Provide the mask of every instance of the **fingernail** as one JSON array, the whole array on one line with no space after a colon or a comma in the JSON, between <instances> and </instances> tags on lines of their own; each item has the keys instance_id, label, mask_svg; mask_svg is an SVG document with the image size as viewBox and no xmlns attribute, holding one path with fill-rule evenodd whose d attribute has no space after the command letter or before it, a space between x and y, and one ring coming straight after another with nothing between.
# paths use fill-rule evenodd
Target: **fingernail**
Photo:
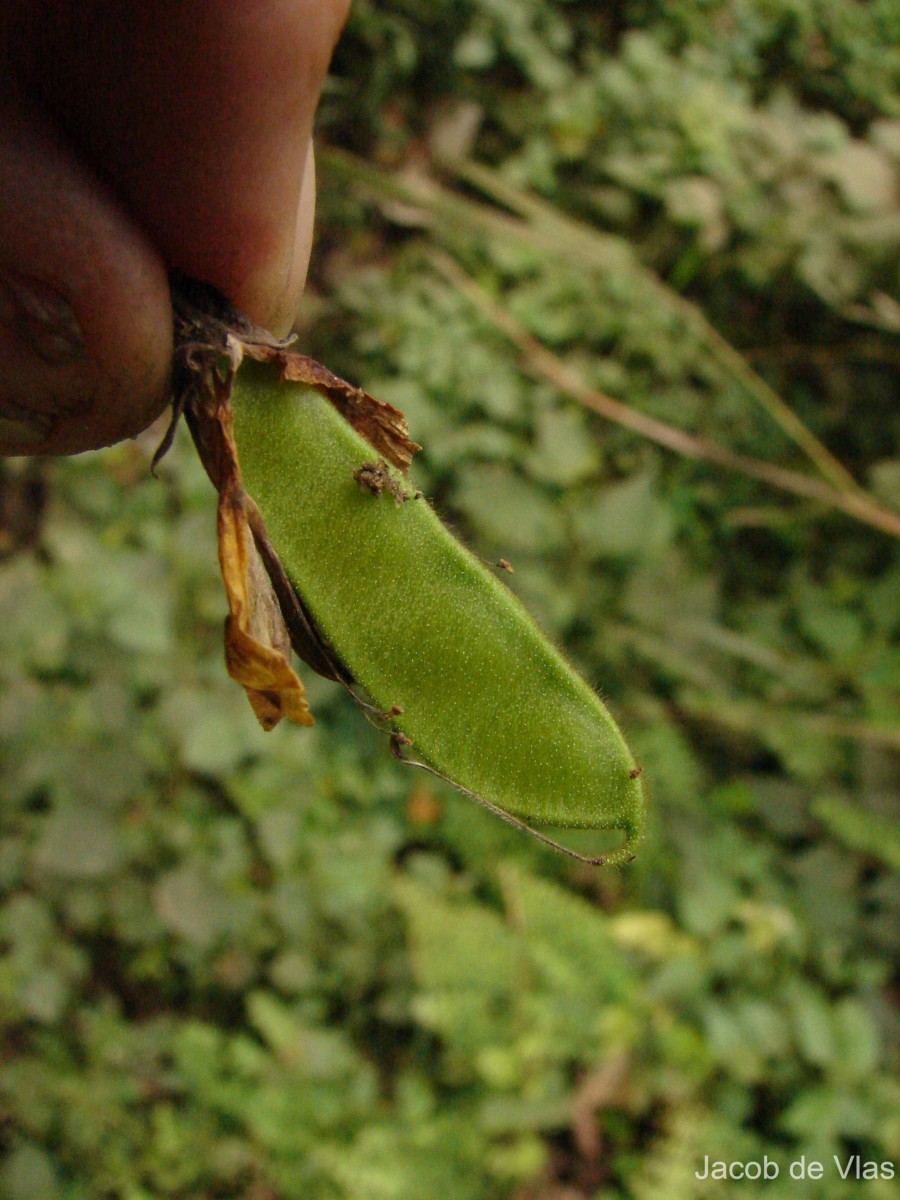
<instances>
[{"instance_id":1,"label":"fingernail","mask_svg":"<svg viewBox=\"0 0 900 1200\"><path fill-rule=\"evenodd\" d=\"M48 418L39 415L29 414L5 404L0 411L0 453L4 449L18 448L22 449L35 446L47 440L50 432L51 422Z\"/></svg>"},{"instance_id":2,"label":"fingernail","mask_svg":"<svg viewBox=\"0 0 900 1200\"><path fill-rule=\"evenodd\" d=\"M50 366L63 365L78 357L84 349L84 342L74 311L69 303L53 286L33 277L19 274L5 273L0 280L0 320L12 325L22 339L39 358Z\"/></svg>"}]
</instances>

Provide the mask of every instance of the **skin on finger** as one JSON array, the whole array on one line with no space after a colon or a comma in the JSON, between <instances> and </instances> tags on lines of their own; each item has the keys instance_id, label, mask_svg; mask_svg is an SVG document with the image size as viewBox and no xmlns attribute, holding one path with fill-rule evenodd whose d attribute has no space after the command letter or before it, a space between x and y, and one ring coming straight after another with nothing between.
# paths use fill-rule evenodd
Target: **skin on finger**
<instances>
[{"instance_id":1,"label":"skin on finger","mask_svg":"<svg viewBox=\"0 0 900 1200\"><path fill-rule=\"evenodd\" d=\"M256 322L282 334L291 326L305 273L312 223L311 136L314 113L330 56L349 7L348 0L261 0L238 5L229 0L144 0L143 4L117 0L28 6L29 12L0 17L12 37L6 38L20 70L93 168L106 178L128 211L134 214L168 263L219 288Z\"/></svg>"},{"instance_id":2,"label":"skin on finger","mask_svg":"<svg viewBox=\"0 0 900 1200\"><path fill-rule=\"evenodd\" d=\"M288 333L296 317L305 285L311 254L313 238L316 184L315 163L312 141L310 142L304 169L294 234L294 249L285 289L275 321L279 333Z\"/></svg>"},{"instance_id":3,"label":"skin on finger","mask_svg":"<svg viewBox=\"0 0 900 1200\"><path fill-rule=\"evenodd\" d=\"M7 87L0 99L0 454L69 454L110 444L143 430L162 410L168 400L171 351L171 309L165 265L138 226L125 216L107 189L72 155L50 123Z\"/></svg>"}]
</instances>

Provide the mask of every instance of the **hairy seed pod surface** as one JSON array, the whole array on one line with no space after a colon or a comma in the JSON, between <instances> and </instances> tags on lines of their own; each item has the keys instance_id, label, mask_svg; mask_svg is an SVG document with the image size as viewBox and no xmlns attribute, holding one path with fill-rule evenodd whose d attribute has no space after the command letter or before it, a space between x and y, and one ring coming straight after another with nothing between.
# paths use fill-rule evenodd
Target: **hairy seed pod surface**
<instances>
[{"instance_id":1,"label":"hairy seed pod surface","mask_svg":"<svg viewBox=\"0 0 900 1200\"><path fill-rule=\"evenodd\" d=\"M606 857L607 863L629 859L643 828L644 802L640 771L618 727L600 699L549 642L511 591L465 548L400 474L386 465L323 396L306 385L280 382L276 366L244 362L236 376L232 401L235 433L245 486L261 510L270 537L288 575L320 631L380 708L397 713L392 723L436 769L458 785L519 818L558 825L623 831L625 843ZM377 477L391 486L359 486ZM410 498L399 504L394 493L402 487Z\"/></svg>"}]
</instances>

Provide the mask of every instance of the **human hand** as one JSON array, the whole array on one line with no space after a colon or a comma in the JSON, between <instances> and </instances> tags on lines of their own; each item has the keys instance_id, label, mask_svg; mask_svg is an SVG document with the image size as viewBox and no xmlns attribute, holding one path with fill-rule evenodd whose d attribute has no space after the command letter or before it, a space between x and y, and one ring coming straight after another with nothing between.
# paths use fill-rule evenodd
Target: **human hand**
<instances>
[{"instance_id":1,"label":"human hand","mask_svg":"<svg viewBox=\"0 0 900 1200\"><path fill-rule=\"evenodd\" d=\"M312 230L314 183L311 130L319 92L350 0L178 0L27 0L0 10L0 454L67 454L110 444L143 430L168 402L172 320L167 271L173 267L217 287L255 322L281 335L291 328L305 281Z\"/></svg>"}]
</instances>

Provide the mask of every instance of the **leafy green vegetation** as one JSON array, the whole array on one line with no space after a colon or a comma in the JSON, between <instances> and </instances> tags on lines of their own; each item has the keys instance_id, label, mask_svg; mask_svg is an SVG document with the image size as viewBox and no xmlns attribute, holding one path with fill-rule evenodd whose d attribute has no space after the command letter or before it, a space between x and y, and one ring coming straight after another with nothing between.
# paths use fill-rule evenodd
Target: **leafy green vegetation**
<instances>
[{"instance_id":1,"label":"leafy green vegetation","mask_svg":"<svg viewBox=\"0 0 900 1200\"><path fill-rule=\"evenodd\" d=\"M636 1200L724 1195L722 1184L693 1178L704 1159L777 1161L779 1179L723 1185L742 1197L882 1200L894 1183L840 1178L831 1158L900 1161L895 996L900 569L895 551L900 478L896 415L900 29L890 0L679 0L601 5L560 0L359 0L339 51L322 118L321 224L302 348L405 412L420 443L415 479L479 555L513 562L511 585L612 707L645 770L650 829L637 862L619 871L590 871L544 849L432 780L397 764L336 686L305 673L317 726L262 733L221 662L224 600L215 562L214 494L185 435L149 479L156 437L39 469L47 501L36 529L36 467L2 466L5 562L0 567L0 1140L0 1194L15 1200L422 1200ZM786 1165L803 1155L826 1164L821 1181L791 1181Z\"/></svg>"}]
</instances>

